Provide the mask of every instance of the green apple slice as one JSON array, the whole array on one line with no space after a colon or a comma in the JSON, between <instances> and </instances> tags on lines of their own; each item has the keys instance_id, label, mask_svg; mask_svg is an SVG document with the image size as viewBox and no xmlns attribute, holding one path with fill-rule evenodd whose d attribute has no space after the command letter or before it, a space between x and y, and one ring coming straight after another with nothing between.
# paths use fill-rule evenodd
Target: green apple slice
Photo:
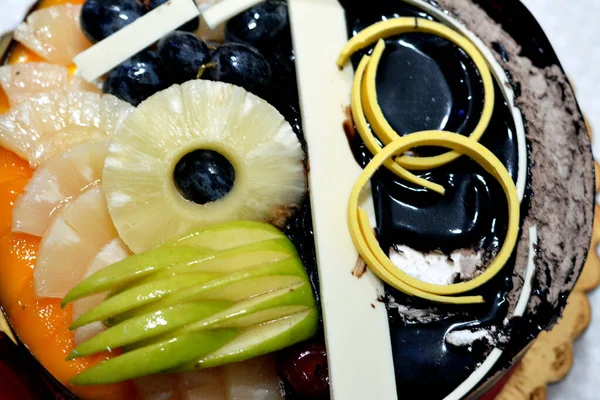
<instances>
[{"instance_id":1,"label":"green apple slice","mask_svg":"<svg viewBox=\"0 0 600 400\"><path fill-rule=\"evenodd\" d=\"M126 313L108 322L110 326L133 316L147 313L185 302L208 300L240 301L245 298L291 285L300 281L309 281L306 273L299 259L289 259L263 265L246 270L237 272L203 284L178 290L147 305L136 303L136 295L129 296L126 304L121 304L118 312L114 313L111 305L110 313L105 313L113 317L121 313ZM132 309L131 313L124 312Z\"/></svg>"},{"instance_id":2,"label":"green apple slice","mask_svg":"<svg viewBox=\"0 0 600 400\"><path fill-rule=\"evenodd\" d=\"M127 320L98 334L80 345L68 355L67 360L90 355L110 349L114 349L167 333L188 324L204 319L221 312L231 307L233 303L227 302L205 302L201 303L187 303L157 311Z\"/></svg>"},{"instance_id":3,"label":"green apple slice","mask_svg":"<svg viewBox=\"0 0 600 400\"><path fill-rule=\"evenodd\" d=\"M260 222L250 221L233 221L207 227L168 242L163 246L179 246L200 247L209 248L213 250L222 250L260 241L279 238L287 238L284 234L276 228L269 224Z\"/></svg>"},{"instance_id":4,"label":"green apple slice","mask_svg":"<svg viewBox=\"0 0 600 400\"><path fill-rule=\"evenodd\" d=\"M316 309L310 309L272 322L256 326L245 330L234 339L211 354L199 359L195 363L183 364L174 370L181 371L188 371L203 368L208 368L230 363L241 361L276 351L308 339L316 334L318 326L318 315Z\"/></svg>"},{"instance_id":5,"label":"green apple slice","mask_svg":"<svg viewBox=\"0 0 600 400\"><path fill-rule=\"evenodd\" d=\"M133 317L149 313L184 302L213 301L224 301L237 302L272 291L293 286L303 281L301 277L290 275L277 275L275 276L264 276L252 278L230 283L224 286L217 286L209 288L198 287L186 289L152 303L121 314L105 321L108 326L112 326Z\"/></svg>"},{"instance_id":6,"label":"green apple slice","mask_svg":"<svg viewBox=\"0 0 600 400\"><path fill-rule=\"evenodd\" d=\"M70 381L75 385L96 385L113 383L162 372L214 352L232 340L240 331L235 329L225 329L221 330L194 332L187 335L128 352L122 354L83 371Z\"/></svg>"},{"instance_id":7,"label":"green apple slice","mask_svg":"<svg viewBox=\"0 0 600 400\"><path fill-rule=\"evenodd\" d=\"M108 298L98 305L85 313L72 323L69 329L73 330L93 322L103 320L114 316L139 306L154 302L165 296L180 290L205 284L214 280L223 275L216 273L199 273L173 277L158 281L154 281L143 285L134 287L130 289Z\"/></svg>"},{"instance_id":8,"label":"green apple slice","mask_svg":"<svg viewBox=\"0 0 600 400\"><path fill-rule=\"evenodd\" d=\"M250 221L235 221L212 226L199 230L171 241L158 247L139 254L107 267L85 279L69 292L62 301L63 306L73 301L83 297L120 288L139 279L147 276L164 267L181 263L198 257L209 252L219 251L272 239L284 239L289 240L281 231L268 224ZM193 254L187 256L188 252Z\"/></svg>"},{"instance_id":9,"label":"green apple slice","mask_svg":"<svg viewBox=\"0 0 600 400\"><path fill-rule=\"evenodd\" d=\"M295 248L288 238L278 238L250 244L220 251L212 252L193 260L179 264L167 267L143 280L140 282L162 279L166 277L187 273L202 272L214 272L231 273L264 264L291 258L298 256Z\"/></svg>"},{"instance_id":10,"label":"green apple slice","mask_svg":"<svg viewBox=\"0 0 600 400\"><path fill-rule=\"evenodd\" d=\"M288 314L275 315L275 317L268 320L263 320L264 313L254 319L250 317L256 313L276 308L290 306L300 306L306 308L310 308L315 306L312 289L307 282L301 282L295 285L281 289L272 291L236 304L229 308L199 321L189 325L182 329L181 333L209 328L240 327L251 325L257 325L272 320L281 318L290 315ZM239 324L238 319L244 321ZM181 332L177 331L174 336Z\"/></svg>"},{"instance_id":11,"label":"green apple slice","mask_svg":"<svg viewBox=\"0 0 600 400\"><path fill-rule=\"evenodd\" d=\"M122 287L133 282L149 275L162 268L200 257L209 251L205 249L186 247L173 248L169 247L163 248L161 247L129 257L121 261L106 267L86 278L66 294L61 303L63 307L69 303L84 297Z\"/></svg>"},{"instance_id":12,"label":"green apple slice","mask_svg":"<svg viewBox=\"0 0 600 400\"><path fill-rule=\"evenodd\" d=\"M290 316L296 313L306 311L315 307L312 289L306 281L300 281L291 286L265 293L261 295L233 305L228 308L207 316L203 319L198 319L176 330L170 330L168 334L154 337L138 343L128 349L142 347L152 343L163 341L173 337L181 336L194 331L223 328L245 328L265 323ZM117 327L126 324L128 320L116 326ZM100 346L101 350L107 346Z\"/></svg>"}]
</instances>

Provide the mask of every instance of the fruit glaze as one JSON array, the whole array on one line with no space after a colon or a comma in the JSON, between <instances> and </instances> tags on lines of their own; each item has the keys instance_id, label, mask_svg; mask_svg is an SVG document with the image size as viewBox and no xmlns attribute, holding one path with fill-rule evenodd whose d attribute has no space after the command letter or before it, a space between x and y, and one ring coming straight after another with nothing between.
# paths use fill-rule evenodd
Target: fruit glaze
<instances>
[{"instance_id":1,"label":"fruit glaze","mask_svg":"<svg viewBox=\"0 0 600 400\"><path fill-rule=\"evenodd\" d=\"M183 18L179 27L119 61L111 52L98 56L97 47L136 28L153 35L149 20L170 8L183 9L180 0L42 0L16 30L0 73L0 303L15 337L2 336L1 373L11 382L2 398L163 399L390 399L410 397L453 400L482 397L518 360L539 332L554 325L582 268L590 237L594 194L592 160L581 114L559 63L541 28L520 2L394 0L309 2L302 0L197 1L202 17ZM87 79L86 53L110 70L98 79Z\"/></svg>"}]
</instances>

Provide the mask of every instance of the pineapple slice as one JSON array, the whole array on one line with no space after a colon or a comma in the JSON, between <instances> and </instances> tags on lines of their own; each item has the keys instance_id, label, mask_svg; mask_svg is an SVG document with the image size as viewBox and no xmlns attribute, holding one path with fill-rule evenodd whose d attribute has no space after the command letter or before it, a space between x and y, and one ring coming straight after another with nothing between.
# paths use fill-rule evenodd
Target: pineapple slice
<instances>
[{"instance_id":1,"label":"pineapple slice","mask_svg":"<svg viewBox=\"0 0 600 400\"><path fill-rule=\"evenodd\" d=\"M14 152L28 161L34 167L57 154L62 153L71 146L78 143L87 141L108 139L112 136L133 109L131 105L110 95L103 95L82 91L63 91L41 93L24 99L9 111L0 115L0 145Z\"/></svg>"},{"instance_id":2,"label":"pineapple slice","mask_svg":"<svg viewBox=\"0 0 600 400\"><path fill-rule=\"evenodd\" d=\"M280 383L277 373L274 355L266 355L240 362L231 364L221 367L217 367L190 372L171 374L153 375L133 380L141 400L179 399L184 400L246 400L250 399L273 400L279 400L283 399Z\"/></svg>"},{"instance_id":3,"label":"pineapple slice","mask_svg":"<svg viewBox=\"0 0 600 400\"><path fill-rule=\"evenodd\" d=\"M228 84L203 80L194 80L159 92L142 103L125 122L110 144L103 176L103 187L106 192L109 210L121 237L131 250L137 253L184 233L204 226L232 220L260 220L282 225L286 219L300 204L306 192L306 179L301 146L291 127L279 113L268 103L239 87ZM220 199L203 204L198 204L183 197L174 184L174 169L182 157L198 149L213 150L224 156L235 169L235 179L232 189Z\"/></svg>"},{"instance_id":4,"label":"pineapple slice","mask_svg":"<svg viewBox=\"0 0 600 400\"><path fill-rule=\"evenodd\" d=\"M13 209L13 232L19 232L41 237L47 231L53 216L64 204L76 197L89 186L98 182L101 178L108 145L107 141L80 143L66 152L47 161L38 168L25 188L25 193L19 196Z\"/></svg>"},{"instance_id":5,"label":"pineapple slice","mask_svg":"<svg viewBox=\"0 0 600 400\"><path fill-rule=\"evenodd\" d=\"M77 76L69 74L69 70L64 66L42 62L35 63L26 63L7 65L0 67L0 85L9 99L10 106L14 106L22 100L39 93L57 90L82 90L100 93L100 89L93 84L88 82Z\"/></svg>"},{"instance_id":6,"label":"pineapple slice","mask_svg":"<svg viewBox=\"0 0 600 400\"><path fill-rule=\"evenodd\" d=\"M120 239L116 238L103 247L101 251L96 256L89 266L84 278L93 274L101 269L124 259L131 255L130 251ZM105 299L107 293L99 293L73 302L72 317L74 321L86 312L98 305ZM106 329L102 322L98 321L81 327L75 330L74 334L76 346L91 338L100 332Z\"/></svg>"},{"instance_id":7,"label":"pineapple slice","mask_svg":"<svg viewBox=\"0 0 600 400\"><path fill-rule=\"evenodd\" d=\"M70 66L74 57L91 45L80 30L79 18L81 10L81 5L63 4L35 11L28 16L26 21L18 26L14 33L14 38L23 45L50 62L66 66Z\"/></svg>"},{"instance_id":8,"label":"pineapple slice","mask_svg":"<svg viewBox=\"0 0 600 400\"><path fill-rule=\"evenodd\" d=\"M141 400L229 400L226 394L221 368L217 367L209 369L183 373L152 375L145 377L135 379L134 382L139 396Z\"/></svg>"},{"instance_id":9,"label":"pineapple slice","mask_svg":"<svg viewBox=\"0 0 600 400\"><path fill-rule=\"evenodd\" d=\"M82 280L89 265L102 248L118 236L106 207L106 201L103 191L98 187L91 187L81 194L78 198L71 202L58 213L43 238L39 247L33 281L36 295L40 297L63 298L69 290Z\"/></svg>"},{"instance_id":10,"label":"pineapple slice","mask_svg":"<svg viewBox=\"0 0 600 400\"><path fill-rule=\"evenodd\" d=\"M8 65L0 67L0 83L9 100L12 107L24 98L43 92L66 89L68 81L68 69L60 64L41 63L29 63Z\"/></svg>"},{"instance_id":11,"label":"pineapple slice","mask_svg":"<svg viewBox=\"0 0 600 400\"><path fill-rule=\"evenodd\" d=\"M275 358L274 354L268 354L241 362L230 364L223 366L225 381L225 385L228 393L227 400L261 399L264 400L279 400L283 399L280 383L277 373Z\"/></svg>"}]
</instances>

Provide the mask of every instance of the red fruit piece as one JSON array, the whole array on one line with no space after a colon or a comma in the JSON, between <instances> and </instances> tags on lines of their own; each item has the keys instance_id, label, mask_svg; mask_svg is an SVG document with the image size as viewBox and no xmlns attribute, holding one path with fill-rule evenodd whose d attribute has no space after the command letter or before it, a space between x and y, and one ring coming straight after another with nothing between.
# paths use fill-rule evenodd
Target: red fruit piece
<instances>
[{"instance_id":1,"label":"red fruit piece","mask_svg":"<svg viewBox=\"0 0 600 400\"><path fill-rule=\"evenodd\" d=\"M303 343L287 350L282 361L281 368L283 377L296 392L301 395L313 399L321 398L327 396L329 389L329 380L326 350L324 344L308 343Z\"/></svg>"}]
</instances>

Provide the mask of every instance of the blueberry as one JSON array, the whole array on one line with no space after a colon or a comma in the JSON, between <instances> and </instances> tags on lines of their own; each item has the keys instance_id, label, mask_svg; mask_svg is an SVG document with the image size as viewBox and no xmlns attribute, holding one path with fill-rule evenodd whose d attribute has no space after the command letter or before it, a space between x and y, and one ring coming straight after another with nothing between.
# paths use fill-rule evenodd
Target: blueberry
<instances>
[{"instance_id":1,"label":"blueberry","mask_svg":"<svg viewBox=\"0 0 600 400\"><path fill-rule=\"evenodd\" d=\"M278 97L287 99L291 102L298 100L295 63L295 59L291 49L289 48L282 48L272 52L266 53L266 58L270 65L272 73L272 85L274 94Z\"/></svg>"},{"instance_id":2,"label":"blueberry","mask_svg":"<svg viewBox=\"0 0 600 400\"><path fill-rule=\"evenodd\" d=\"M175 185L183 197L188 200L198 204L204 204L215 201L225 196L233 187L235 179L235 171L232 165L224 156L217 152L210 150L199 149L189 153L182 157L175 167L173 175Z\"/></svg>"},{"instance_id":3,"label":"blueberry","mask_svg":"<svg viewBox=\"0 0 600 400\"><path fill-rule=\"evenodd\" d=\"M283 42L290 45L290 33L287 4L285 2L277 0L267 0L230 19L227 23L225 29L225 37L227 41L245 43L255 47L262 51L273 48L274 46Z\"/></svg>"},{"instance_id":4,"label":"blueberry","mask_svg":"<svg viewBox=\"0 0 600 400\"><path fill-rule=\"evenodd\" d=\"M166 71L170 76L172 82L178 83L182 83L196 78L199 70L201 66L209 61L211 56L211 52L206 44L192 33L175 31L162 38L158 43L158 54L163 65Z\"/></svg>"},{"instance_id":5,"label":"blueberry","mask_svg":"<svg viewBox=\"0 0 600 400\"><path fill-rule=\"evenodd\" d=\"M153 94L167 87L169 82L163 69L160 63L158 55L154 51L145 50L111 70L103 86L104 93L109 93L135 106Z\"/></svg>"},{"instance_id":6,"label":"blueberry","mask_svg":"<svg viewBox=\"0 0 600 400\"><path fill-rule=\"evenodd\" d=\"M329 391L329 382L327 358L325 347L322 343L302 343L283 351L280 367L284 379L302 398L315 399L320 399L326 397Z\"/></svg>"},{"instance_id":7,"label":"blueberry","mask_svg":"<svg viewBox=\"0 0 600 400\"><path fill-rule=\"evenodd\" d=\"M134 21L145 14L146 10L144 6L135 0L87 0L84 4L81 10L80 19L81 28L86 37L92 42L98 42L111 35Z\"/></svg>"},{"instance_id":8,"label":"blueberry","mask_svg":"<svg viewBox=\"0 0 600 400\"><path fill-rule=\"evenodd\" d=\"M263 96L267 93L267 89L271 83L272 72L269 64L265 58L255 49L247 45L239 43L228 43L218 48L213 55L210 62L215 66L209 69L211 79L217 81L229 83L240 86L253 93L259 96Z\"/></svg>"},{"instance_id":9,"label":"blueberry","mask_svg":"<svg viewBox=\"0 0 600 400\"><path fill-rule=\"evenodd\" d=\"M199 27L200 21L199 17L195 17L195 18L189 21L183 25L178 28L180 30L192 32L196 31ZM146 3L149 11L153 10L159 6L167 2L169 0L147 0Z\"/></svg>"}]
</instances>

